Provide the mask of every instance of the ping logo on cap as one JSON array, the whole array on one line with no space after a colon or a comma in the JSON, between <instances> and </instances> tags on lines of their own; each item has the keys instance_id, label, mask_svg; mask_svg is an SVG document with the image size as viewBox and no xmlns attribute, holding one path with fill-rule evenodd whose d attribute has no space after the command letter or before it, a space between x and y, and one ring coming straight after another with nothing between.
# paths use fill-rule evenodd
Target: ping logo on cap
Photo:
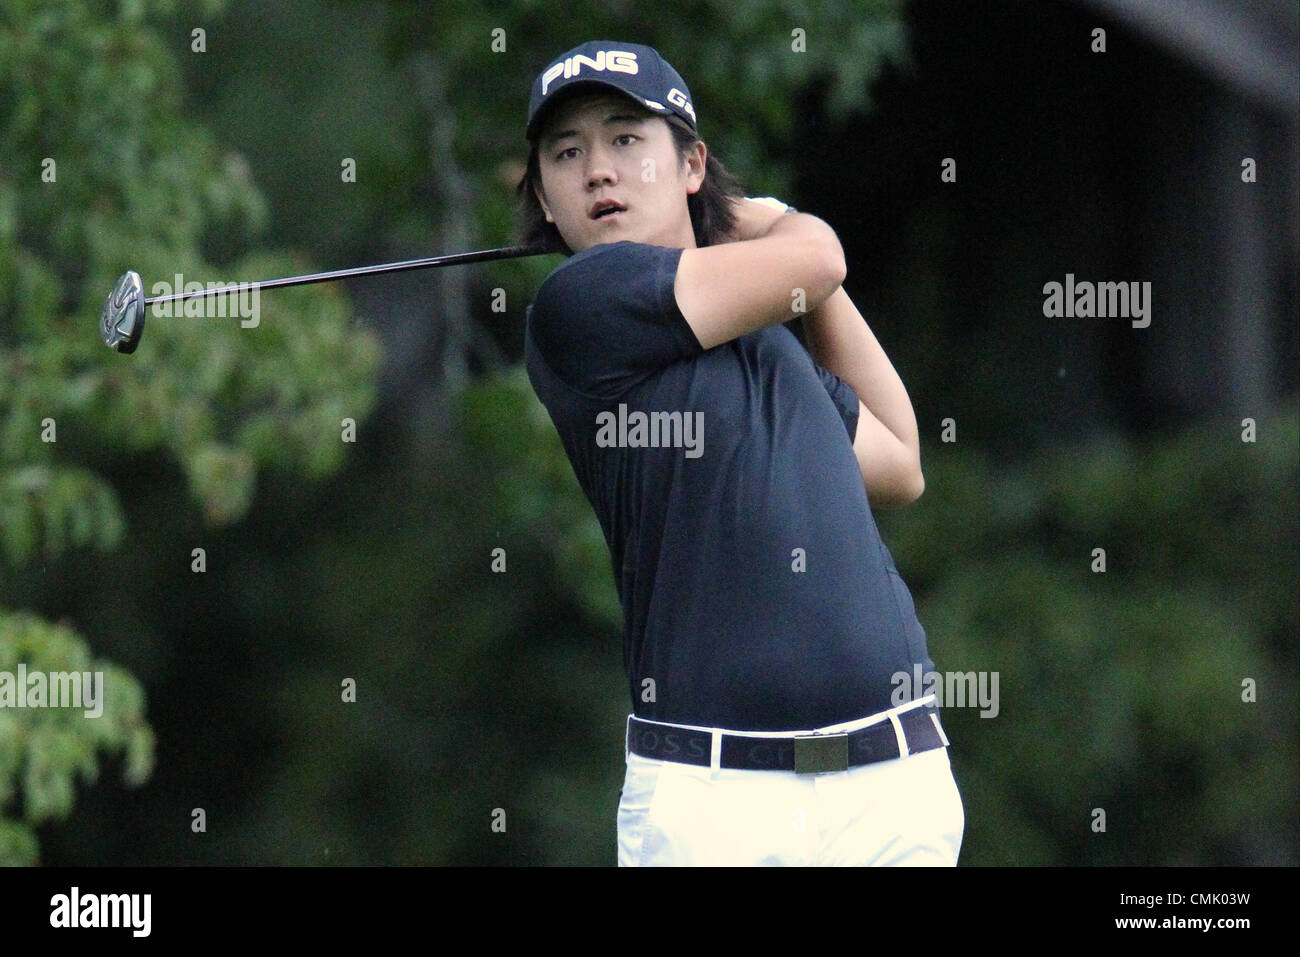
<instances>
[{"instance_id":1,"label":"ping logo on cap","mask_svg":"<svg viewBox=\"0 0 1300 957\"><path fill-rule=\"evenodd\" d=\"M692 120L696 119L695 111L690 103L682 92L675 87L666 95L669 102L686 111L691 116Z\"/></svg>"},{"instance_id":2,"label":"ping logo on cap","mask_svg":"<svg viewBox=\"0 0 1300 957\"><path fill-rule=\"evenodd\" d=\"M638 72L637 56L635 52L619 50L604 50L596 52L594 59L580 53L554 64L545 71L542 77L541 96L546 97L550 83L560 77L568 79L578 74L585 65L589 70L601 72L609 71L620 72L633 75Z\"/></svg>"}]
</instances>

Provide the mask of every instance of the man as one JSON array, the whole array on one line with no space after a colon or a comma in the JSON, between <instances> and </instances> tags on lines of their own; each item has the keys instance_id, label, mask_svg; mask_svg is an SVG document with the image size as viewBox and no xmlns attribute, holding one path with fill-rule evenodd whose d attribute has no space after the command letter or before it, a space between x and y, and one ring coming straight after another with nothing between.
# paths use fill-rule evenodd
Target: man
<instances>
[{"instance_id":1,"label":"man","mask_svg":"<svg viewBox=\"0 0 1300 957\"><path fill-rule=\"evenodd\" d=\"M965 818L932 697L895 704L892 675L933 668L910 595L877 531L868 504L901 506L917 499L923 488L915 417L901 381L842 287L846 269L841 243L826 222L771 201L748 200L699 138L694 105L682 76L647 45L603 41L583 44L554 61L533 83L526 136L533 147L520 189L529 240L547 238L570 257L547 277L526 313L526 368L604 530L624 611L623 653L633 704L626 735L626 776L618 811L618 864L956 864ZM802 311L815 362L784 325Z\"/></svg>"}]
</instances>

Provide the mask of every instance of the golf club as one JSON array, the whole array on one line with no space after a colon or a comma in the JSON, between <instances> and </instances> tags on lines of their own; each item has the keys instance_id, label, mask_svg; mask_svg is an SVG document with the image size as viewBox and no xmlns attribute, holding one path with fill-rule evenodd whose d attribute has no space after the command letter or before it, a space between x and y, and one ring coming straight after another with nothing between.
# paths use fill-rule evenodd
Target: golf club
<instances>
[{"instance_id":1,"label":"golf club","mask_svg":"<svg viewBox=\"0 0 1300 957\"><path fill-rule=\"evenodd\" d=\"M157 303L232 294L255 288L259 290L324 282L360 276L538 255L548 252L544 247L520 245L438 256L379 265L365 266L250 283L243 283L144 298L142 280L136 271L127 271L117 281L101 312L100 333L105 344L119 353L130 354L137 349L143 331L146 308Z\"/></svg>"}]
</instances>

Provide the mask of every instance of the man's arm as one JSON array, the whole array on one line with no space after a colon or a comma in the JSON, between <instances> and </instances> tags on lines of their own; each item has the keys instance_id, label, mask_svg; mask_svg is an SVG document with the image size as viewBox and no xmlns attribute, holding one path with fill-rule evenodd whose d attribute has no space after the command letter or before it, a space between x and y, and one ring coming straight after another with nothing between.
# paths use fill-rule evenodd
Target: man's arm
<instances>
[{"instance_id":1,"label":"man's arm","mask_svg":"<svg viewBox=\"0 0 1300 957\"><path fill-rule=\"evenodd\" d=\"M806 306L813 309L838 288L846 276L843 250L833 230L819 218L804 213L780 213L744 199L736 232L738 241L682 251L673 288L678 308L705 350L767 326L794 319L795 289L802 290Z\"/></svg>"},{"instance_id":2,"label":"man's arm","mask_svg":"<svg viewBox=\"0 0 1300 957\"><path fill-rule=\"evenodd\" d=\"M924 491L924 479L921 468L918 431L914 411L903 383L865 320L841 287L804 317L804 329L813 360L849 384L860 399L859 419L853 445L871 504L878 507L902 507L915 501Z\"/></svg>"},{"instance_id":3,"label":"man's arm","mask_svg":"<svg viewBox=\"0 0 1300 957\"><path fill-rule=\"evenodd\" d=\"M803 324L814 360L849 384L859 397L859 417L853 447L871 503L877 507L902 507L918 499L924 490L917 428L909 397L890 361L840 283L827 297L805 288L810 309ZM792 212L784 212L780 203L772 204L746 199L738 203L732 242L708 250L758 245L749 241L795 232L786 225L808 218L833 235L833 230L819 219ZM791 313L778 309L779 315L762 317L762 322L732 317L744 330L716 341L721 342L761 327L792 318ZM843 283L843 251L836 236L835 251ZM678 301L681 305L681 266L678 273ZM705 348L718 343L700 341Z\"/></svg>"}]
</instances>

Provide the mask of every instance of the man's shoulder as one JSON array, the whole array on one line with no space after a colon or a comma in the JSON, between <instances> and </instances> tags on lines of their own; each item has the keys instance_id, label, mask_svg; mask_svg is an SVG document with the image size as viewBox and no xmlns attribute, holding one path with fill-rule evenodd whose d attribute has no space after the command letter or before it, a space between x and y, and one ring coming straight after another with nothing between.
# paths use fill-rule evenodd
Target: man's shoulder
<instances>
[{"instance_id":1,"label":"man's shoulder","mask_svg":"<svg viewBox=\"0 0 1300 957\"><path fill-rule=\"evenodd\" d=\"M616 242L597 244L572 255L550 272L539 287L536 299L540 301L547 291L569 290L572 282L582 286L598 279L608 272L632 271L639 272L648 266L662 261L665 256L674 253L679 254L683 250L624 240Z\"/></svg>"}]
</instances>

